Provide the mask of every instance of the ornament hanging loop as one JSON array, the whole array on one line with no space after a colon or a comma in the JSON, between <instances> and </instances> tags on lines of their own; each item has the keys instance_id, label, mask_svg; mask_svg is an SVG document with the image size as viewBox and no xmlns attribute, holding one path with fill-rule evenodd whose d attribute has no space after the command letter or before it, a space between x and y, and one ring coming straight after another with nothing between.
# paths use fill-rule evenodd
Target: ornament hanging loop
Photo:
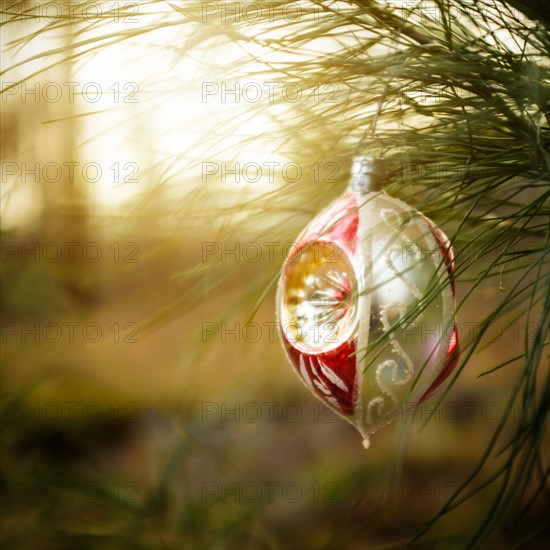
<instances>
[{"instance_id":1,"label":"ornament hanging loop","mask_svg":"<svg viewBox=\"0 0 550 550\"><path fill-rule=\"evenodd\" d=\"M349 190L362 194L381 190L386 171L385 162L382 158L362 156L358 156L353 158L351 174L351 179L349 185Z\"/></svg>"}]
</instances>

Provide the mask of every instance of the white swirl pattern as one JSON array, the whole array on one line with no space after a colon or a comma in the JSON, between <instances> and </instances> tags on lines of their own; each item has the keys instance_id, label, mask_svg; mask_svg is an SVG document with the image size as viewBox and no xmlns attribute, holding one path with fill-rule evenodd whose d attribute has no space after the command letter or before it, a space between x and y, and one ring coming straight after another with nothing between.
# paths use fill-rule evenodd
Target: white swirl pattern
<instances>
[{"instance_id":1,"label":"white swirl pattern","mask_svg":"<svg viewBox=\"0 0 550 550\"><path fill-rule=\"evenodd\" d=\"M401 373L397 361L393 359L386 359L377 366L375 372L375 381L383 395L374 397L369 401L366 408L367 422L370 432L374 433L379 428L389 423L392 419L399 407L399 400L397 396L383 379L384 370L391 369L391 384L395 386L401 386L410 382L415 374L414 363L398 342L389 319L389 310L397 310L399 314L399 322L407 313L407 305L402 300L396 300L380 308L380 320L384 331L388 334L389 344L393 352L400 357L405 366ZM395 244L386 248L384 255L384 261L393 274L401 280L415 298L419 300L423 298L422 291L396 267L392 259L392 255L402 250ZM391 228L400 232L411 222L410 218L403 224L401 217L395 210L387 208L380 211L380 218ZM422 313L406 326L411 327L416 326L422 318ZM413 270L419 266L412 266Z\"/></svg>"}]
</instances>

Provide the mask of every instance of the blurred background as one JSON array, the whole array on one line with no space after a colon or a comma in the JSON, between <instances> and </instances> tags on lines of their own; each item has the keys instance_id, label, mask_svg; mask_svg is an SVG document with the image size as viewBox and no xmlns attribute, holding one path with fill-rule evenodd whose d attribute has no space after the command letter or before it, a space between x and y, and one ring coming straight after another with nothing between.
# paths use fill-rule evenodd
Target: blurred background
<instances>
[{"instance_id":1,"label":"blurred background","mask_svg":"<svg viewBox=\"0 0 550 550\"><path fill-rule=\"evenodd\" d=\"M542 548L548 533L548 359L543 344L547 337L547 223L540 219L546 206L547 147L529 140L530 124L543 136L546 126L540 110L548 95L548 65L535 63L544 53L534 39L524 50L504 24L530 26L529 14L513 3L494 8L467 3L286 2L270 3L187 2L2 2L1 160L2 198L1 538L4 548L257 548L282 549L438 547ZM311 397L287 361L275 328L275 285L290 244L305 225L347 186L352 155L372 152L389 158L392 168L387 191L426 212L453 240L457 257L457 305L462 358L452 385L415 411L405 403L395 424L376 434L367 452L357 432ZM523 62L535 76L512 98L526 129L506 125L485 88L467 87L450 98L448 78L492 79L474 66L483 67L490 46L520 57L498 70L518 75ZM418 35L411 46L409 31L430 35L440 48L481 35L488 47L453 76L439 72ZM467 179L462 172L469 154L473 163ZM489 130L477 141L476 123ZM427 69L416 79L414 62ZM426 533L421 530L434 517L439 518ZM451 68L448 57L433 60Z\"/></svg>"}]
</instances>

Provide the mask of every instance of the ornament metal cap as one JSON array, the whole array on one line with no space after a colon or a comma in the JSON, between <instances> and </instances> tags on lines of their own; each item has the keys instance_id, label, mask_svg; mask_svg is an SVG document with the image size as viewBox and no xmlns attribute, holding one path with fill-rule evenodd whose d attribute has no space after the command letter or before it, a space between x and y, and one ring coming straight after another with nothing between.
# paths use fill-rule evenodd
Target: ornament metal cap
<instances>
[{"instance_id":1,"label":"ornament metal cap","mask_svg":"<svg viewBox=\"0 0 550 550\"><path fill-rule=\"evenodd\" d=\"M373 157L359 156L353 158L349 188L354 191L360 193L364 193L381 190L382 184L385 175L385 163L384 159Z\"/></svg>"}]
</instances>

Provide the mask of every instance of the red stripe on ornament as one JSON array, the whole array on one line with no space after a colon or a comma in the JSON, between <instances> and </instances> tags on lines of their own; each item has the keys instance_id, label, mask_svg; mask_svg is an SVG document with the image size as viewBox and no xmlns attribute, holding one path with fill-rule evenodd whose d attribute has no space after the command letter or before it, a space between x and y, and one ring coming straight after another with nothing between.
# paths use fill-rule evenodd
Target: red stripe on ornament
<instances>
[{"instance_id":1,"label":"red stripe on ornament","mask_svg":"<svg viewBox=\"0 0 550 550\"><path fill-rule=\"evenodd\" d=\"M331 408L344 415L353 416L357 400L355 344L352 340L329 352L317 354L307 354L299 351L283 336L284 344L292 363L300 376L304 379L301 369L300 360L302 360L308 379L303 380L315 394L319 398ZM330 401L335 400L336 404Z\"/></svg>"},{"instance_id":2,"label":"red stripe on ornament","mask_svg":"<svg viewBox=\"0 0 550 550\"><path fill-rule=\"evenodd\" d=\"M458 364L460 352L459 348L457 327L455 321L453 332L449 343L443 369L419 401L421 403L428 399L448 377Z\"/></svg>"},{"instance_id":3,"label":"red stripe on ornament","mask_svg":"<svg viewBox=\"0 0 550 550\"><path fill-rule=\"evenodd\" d=\"M433 235L439 246L441 254L447 267L447 270L450 278L452 291L454 298L455 293L454 270L454 251L448 238L428 217L422 216L427 223Z\"/></svg>"},{"instance_id":4,"label":"red stripe on ornament","mask_svg":"<svg viewBox=\"0 0 550 550\"><path fill-rule=\"evenodd\" d=\"M358 207L357 200L354 194L350 193L345 193L337 202L323 211L310 223L299 237L289 256L291 258L300 252L304 247L309 245L318 240L325 241L333 241L339 246L346 250L351 257L355 252L358 223Z\"/></svg>"},{"instance_id":5,"label":"red stripe on ornament","mask_svg":"<svg viewBox=\"0 0 550 550\"><path fill-rule=\"evenodd\" d=\"M453 332L450 340L442 370L435 380L422 397L418 403L421 403L428 399L439 387L447 378L458 364L460 353L456 321L453 326ZM429 218L423 216L440 248L440 251L446 265L450 280L453 299L455 295L454 266L454 251L448 238L443 231L436 226Z\"/></svg>"}]
</instances>

